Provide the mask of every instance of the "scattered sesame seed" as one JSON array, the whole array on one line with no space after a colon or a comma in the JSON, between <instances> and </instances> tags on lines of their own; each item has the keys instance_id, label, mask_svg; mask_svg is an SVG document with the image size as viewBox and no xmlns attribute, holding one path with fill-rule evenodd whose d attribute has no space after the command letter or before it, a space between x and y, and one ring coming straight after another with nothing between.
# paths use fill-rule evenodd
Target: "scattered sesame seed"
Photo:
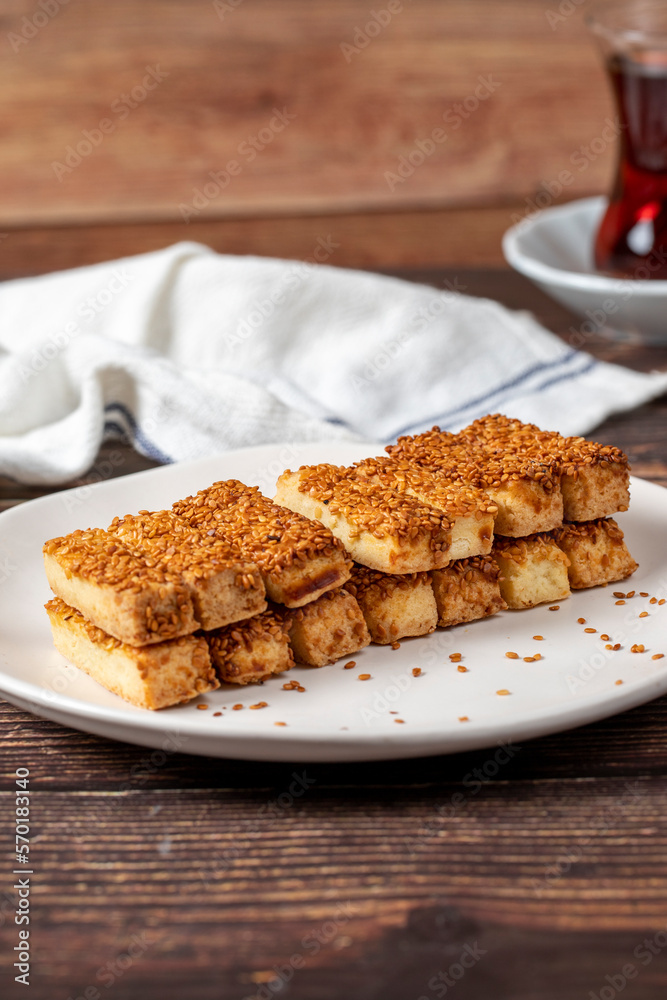
<instances>
[{"instance_id":1,"label":"scattered sesame seed","mask_svg":"<svg viewBox=\"0 0 667 1000\"><path fill-rule=\"evenodd\" d=\"M621 649L621 645L620 643L617 643L613 645L613 650L616 651Z\"/></svg>"},{"instance_id":2,"label":"scattered sesame seed","mask_svg":"<svg viewBox=\"0 0 667 1000\"><path fill-rule=\"evenodd\" d=\"M264 701L262 701L255 704L249 706L249 708L254 710L259 709L261 709L265 707L268 707L268 703Z\"/></svg>"},{"instance_id":3,"label":"scattered sesame seed","mask_svg":"<svg viewBox=\"0 0 667 1000\"><path fill-rule=\"evenodd\" d=\"M652 655L652 660L657 660L663 658L664 658L664 654L660 653L659 653Z\"/></svg>"},{"instance_id":4,"label":"scattered sesame seed","mask_svg":"<svg viewBox=\"0 0 667 1000\"><path fill-rule=\"evenodd\" d=\"M601 633L599 638L603 641L609 641L610 637L609 635L605 633Z\"/></svg>"},{"instance_id":5,"label":"scattered sesame seed","mask_svg":"<svg viewBox=\"0 0 667 1000\"><path fill-rule=\"evenodd\" d=\"M469 721L469 717L467 716L460 716L462 717L458 717L458 721L462 722L466 722Z\"/></svg>"},{"instance_id":6,"label":"scattered sesame seed","mask_svg":"<svg viewBox=\"0 0 667 1000\"><path fill-rule=\"evenodd\" d=\"M206 704L202 704L199 704L196 706L198 710L207 710L209 706Z\"/></svg>"},{"instance_id":7,"label":"scattered sesame seed","mask_svg":"<svg viewBox=\"0 0 667 1000\"><path fill-rule=\"evenodd\" d=\"M658 601L658 605L661 606L665 604L666 599L664 598L663 598Z\"/></svg>"},{"instance_id":8,"label":"scattered sesame seed","mask_svg":"<svg viewBox=\"0 0 667 1000\"><path fill-rule=\"evenodd\" d=\"M394 710L390 710L389 714L397 715L398 713L398 711Z\"/></svg>"},{"instance_id":9,"label":"scattered sesame seed","mask_svg":"<svg viewBox=\"0 0 667 1000\"><path fill-rule=\"evenodd\" d=\"M398 724L404 724L405 722L405 720L398 718L397 717L394 721Z\"/></svg>"},{"instance_id":10,"label":"scattered sesame seed","mask_svg":"<svg viewBox=\"0 0 667 1000\"><path fill-rule=\"evenodd\" d=\"M396 650L400 649L401 644L397 641L391 642L391 646L392 650Z\"/></svg>"},{"instance_id":11,"label":"scattered sesame seed","mask_svg":"<svg viewBox=\"0 0 667 1000\"><path fill-rule=\"evenodd\" d=\"M615 681L616 686L617 685L621 685L623 684L623 680L619 679Z\"/></svg>"},{"instance_id":12,"label":"scattered sesame seed","mask_svg":"<svg viewBox=\"0 0 667 1000\"><path fill-rule=\"evenodd\" d=\"M592 634L597 632L598 631L594 628L589 627L589 628L584 629L584 632L587 633Z\"/></svg>"},{"instance_id":13,"label":"scattered sesame seed","mask_svg":"<svg viewBox=\"0 0 667 1000\"><path fill-rule=\"evenodd\" d=\"M234 705L233 708L235 711L243 709L244 707L243 705L239 703Z\"/></svg>"},{"instance_id":14,"label":"scattered sesame seed","mask_svg":"<svg viewBox=\"0 0 667 1000\"><path fill-rule=\"evenodd\" d=\"M536 657L532 656L526 656L522 658L524 662L535 662Z\"/></svg>"},{"instance_id":15,"label":"scattered sesame seed","mask_svg":"<svg viewBox=\"0 0 667 1000\"><path fill-rule=\"evenodd\" d=\"M510 691L507 689L500 689L496 691L496 694L502 696L510 695Z\"/></svg>"},{"instance_id":16,"label":"scattered sesame seed","mask_svg":"<svg viewBox=\"0 0 667 1000\"><path fill-rule=\"evenodd\" d=\"M635 591L633 590L634 591L627 592L626 597L627 598L629 599L634 597L635 595Z\"/></svg>"},{"instance_id":17,"label":"scattered sesame seed","mask_svg":"<svg viewBox=\"0 0 667 1000\"><path fill-rule=\"evenodd\" d=\"M537 641L541 641L545 638L541 635L534 635L532 638Z\"/></svg>"},{"instance_id":18,"label":"scattered sesame seed","mask_svg":"<svg viewBox=\"0 0 667 1000\"><path fill-rule=\"evenodd\" d=\"M356 661L352 660L343 665L345 666L342 668L347 670L356 667Z\"/></svg>"},{"instance_id":19,"label":"scattered sesame seed","mask_svg":"<svg viewBox=\"0 0 667 1000\"><path fill-rule=\"evenodd\" d=\"M641 618L648 617L649 615L650 614L646 611L644 611L640 613L638 617Z\"/></svg>"},{"instance_id":20,"label":"scattered sesame seed","mask_svg":"<svg viewBox=\"0 0 667 1000\"><path fill-rule=\"evenodd\" d=\"M577 621L580 624L586 624L586 619L584 618L578 618Z\"/></svg>"},{"instance_id":21,"label":"scattered sesame seed","mask_svg":"<svg viewBox=\"0 0 667 1000\"><path fill-rule=\"evenodd\" d=\"M657 603L657 598L652 596L649 602L649 603L653 605Z\"/></svg>"},{"instance_id":22,"label":"scattered sesame seed","mask_svg":"<svg viewBox=\"0 0 667 1000\"><path fill-rule=\"evenodd\" d=\"M511 651L509 651L505 653L505 657L508 658L513 659L517 659L519 658L519 654L515 652Z\"/></svg>"},{"instance_id":23,"label":"scattered sesame seed","mask_svg":"<svg viewBox=\"0 0 667 1000\"><path fill-rule=\"evenodd\" d=\"M625 600L618 600L614 603L617 605L623 605L626 603Z\"/></svg>"},{"instance_id":24,"label":"scattered sesame seed","mask_svg":"<svg viewBox=\"0 0 667 1000\"><path fill-rule=\"evenodd\" d=\"M468 668L465 666L461 664L460 663L457 667L457 671L460 672L468 672Z\"/></svg>"},{"instance_id":25,"label":"scattered sesame seed","mask_svg":"<svg viewBox=\"0 0 667 1000\"><path fill-rule=\"evenodd\" d=\"M533 659L536 661L538 661L542 659L542 654L538 653L534 653L536 654L533 654Z\"/></svg>"},{"instance_id":26,"label":"scattered sesame seed","mask_svg":"<svg viewBox=\"0 0 667 1000\"><path fill-rule=\"evenodd\" d=\"M412 669L412 674L415 678L416 677L420 676L422 672L420 668L416 667Z\"/></svg>"},{"instance_id":27,"label":"scattered sesame seed","mask_svg":"<svg viewBox=\"0 0 667 1000\"><path fill-rule=\"evenodd\" d=\"M642 644L634 644L631 648L631 652L636 653L643 653L645 650L645 646Z\"/></svg>"},{"instance_id":28,"label":"scattered sesame seed","mask_svg":"<svg viewBox=\"0 0 667 1000\"><path fill-rule=\"evenodd\" d=\"M625 597L625 593L623 592L613 592L613 596L617 598L623 598Z\"/></svg>"},{"instance_id":29,"label":"scattered sesame seed","mask_svg":"<svg viewBox=\"0 0 667 1000\"><path fill-rule=\"evenodd\" d=\"M222 712L216 712L212 714L214 717L218 717L222 716Z\"/></svg>"},{"instance_id":30,"label":"scattered sesame seed","mask_svg":"<svg viewBox=\"0 0 667 1000\"><path fill-rule=\"evenodd\" d=\"M449 658L452 662L456 662L461 660L463 654L459 653L451 653L450 655L449 653Z\"/></svg>"},{"instance_id":31,"label":"scattered sesame seed","mask_svg":"<svg viewBox=\"0 0 667 1000\"><path fill-rule=\"evenodd\" d=\"M287 723L283 721L277 721L273 723L275 726L279 726L283 727L287 726Z\"/></svg>"},{"instance_id":32,"label":"scattered sesame seed","mask_svg":"<svg viewBox=\"0 0 667 1000\"><path fill-rule=\"evenodd\" d=\"M555 611L560 610L560 606L556 605L554 606L550 606L548 610L553 611Z\"/></svg>"},{"instance_id":33,"label":"scattered sesame seed","mask_svg":"<svg viewBox=\"0 0 667 1000\"><path fill-rule=\"evenodd\" d=\"M648 592L640 592L639 596L645 598L649 596Z\"/></svg>"},{"instance_id":34,"label":"scattered sesame seed","mask_svg":"<svg viewBox=\"0 0 667 1000\"><path fill-rule=\"evenodd\" d=\"M366 680L371 679L371 675L367 673L362 674L358 675L358 679L362 681Z\"/></svg>"},{"instance_id":35,"label":"scattered sesame seed","mask_svg":"<svg viewBox=\"0 0 667 1000\"><path fill-rule=\"evenodd\" d=\"M613 645L611 643L607 643L605 646L606 649L611 650L613 649Z\"/></svg>"}]
</instances>

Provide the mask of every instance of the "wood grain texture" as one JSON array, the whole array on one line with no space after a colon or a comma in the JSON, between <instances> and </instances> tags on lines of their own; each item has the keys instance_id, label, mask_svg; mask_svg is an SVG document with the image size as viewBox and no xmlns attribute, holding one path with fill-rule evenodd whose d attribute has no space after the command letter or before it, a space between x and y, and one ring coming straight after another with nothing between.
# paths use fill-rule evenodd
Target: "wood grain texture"
<instances>
[{"instance_id":1,"label":"wood grain texture","mask_svg":"<svg viewBox=\"0 0 667 1000\"><path fill-rule=\"evenodd\" d=\"M363 0L244 0L216 13L214 3L167 0L70 2L47 19L30 0L7 0L0 12L0 30L6 42L0 73L3 184L0 193L0 218L5 225L136 220L181 221L184 207L197 219L426 207L495 204L504 199L552 198L564 170L570 175L561 192L570 198L609 187L617 143L605 123L613 117L611 98L600 62L583 26L581 9L551 25L545 4L533 0L405 0L385 24L386 3L374 10ZM210 177L236 162L230 177ZM41 27L30 27L38 12Z\"/></svg>"},{"instance_id":2,"label":"wood grain texture","mask_svg":"<svg viewBox=\"0 0 667 1000\"><path fill-rule=\"evenodd\" d=\"M160 249L186 239L202 243L221 253L250 254L300 260L311 260L316 250L321 259L322 241L326 243L330 265L356 268L495 267L504 265L501 247L502 236L516 218L524 218L529 210L524 203L510 200L498 206L369 212L256 217L143 223L113 223L90 225L59 225L13 228L5 225L0 241L0 275L6 279L76 267Z\"/></svg>"},{"instance_id":3,"label":"wood grain texture","mask_svg":"<svg viewBox=\"0 0 667 1000\"><path fill-rule=\"evenodd\" d=\"M32 803L35 816L34 939L40 943L34 969L39 998L40 978L52 990L81 991L135 940L139 952L115 987L119 996L179 997L187 981L189 997L253 997L266 972L270 980L296 956L302 957L287 995L341 997L365 984L360 996L400 998L429 994L428 979L458 961L468 943L479 956L465 982L466 996L514 996L565 997L565 989L593 989L633 957L635 949L664 928L667 887L665 875L664 778L624 781L492 784L451 807L456 785L401 791L399 810L394 794L372 789L331 791L314 788L276 816L271 813L272 794L177 791L122 795L37 793ZM641 998L667 982L665 958L658 955L647 968ZM547 986L545 971L557 972L556 981Z\"/></svg>"}]
</instances>

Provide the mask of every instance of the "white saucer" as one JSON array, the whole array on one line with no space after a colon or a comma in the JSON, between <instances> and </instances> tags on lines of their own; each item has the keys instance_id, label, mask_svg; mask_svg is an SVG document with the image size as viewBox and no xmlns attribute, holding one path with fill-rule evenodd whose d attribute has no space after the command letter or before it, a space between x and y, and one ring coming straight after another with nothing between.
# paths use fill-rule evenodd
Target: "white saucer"
<instances>
[{"instance_id":1,"label":"white saucer","mask_svg":"<svg viewBox=\"0 0 667 1000\"><path fill-rule=\"evenodd\" d=\"M634 339L657 344L667 343L667 280L635 280L610 278L595 273L593 262L593 240L607 203L603 196L578 200L534 213L522 220L505 233L502 243L504 257L513 268L528 277L547 294L579 316L582 322L573 325L572 347L585 349L587 336L599 332L617 339Z\"/></svg>"}]
</instances>

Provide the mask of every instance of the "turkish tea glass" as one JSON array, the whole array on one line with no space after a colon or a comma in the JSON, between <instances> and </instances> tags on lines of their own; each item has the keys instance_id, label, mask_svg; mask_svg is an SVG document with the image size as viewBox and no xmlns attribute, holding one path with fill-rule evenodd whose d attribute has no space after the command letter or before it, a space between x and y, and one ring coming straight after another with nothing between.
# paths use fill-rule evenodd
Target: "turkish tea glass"
<instances>
[{"instance_id":1,"label":"turkish tea glass","mask_svg":"<svg viewBox=\"0 0 667 1000\"><path fill-rule=\"evenodd\" d=\"M596 237L594 251L595 265L598 271L618 277L645 279L667 279L667 0L609 0L594 5L587 21L601 48L614 94L620 126L620 147L616 173L607 208Z\"/></svg>"}]
</instances>

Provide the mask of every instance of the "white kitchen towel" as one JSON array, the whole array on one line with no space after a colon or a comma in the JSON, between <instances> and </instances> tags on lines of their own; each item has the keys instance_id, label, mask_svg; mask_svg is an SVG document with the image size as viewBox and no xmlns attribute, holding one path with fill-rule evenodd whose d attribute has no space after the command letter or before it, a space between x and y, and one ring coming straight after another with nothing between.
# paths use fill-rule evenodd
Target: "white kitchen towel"
<instances>
[{"instance_id":1,"label":"white kitchen towel","mask_svg":"<svg viewBox=\"0 0 667 1000\"><path fill-rule=\"evenodd\" d=\"M131 440L137 450L162 462L182 461L260 443L350 439L383 442L436 425L455 431L483 413L502 412L567 434L587 433L611 413L627 410L667 391L667 373L642 374L601 362L565 344L525 313L512 312L495 302L368 273L274 259L220 255L199 244L183 242L159 251L78 269L0 284L0 474L43 486L66 481L90 468L105 436Z\"/></svg>"}]
</instances>

